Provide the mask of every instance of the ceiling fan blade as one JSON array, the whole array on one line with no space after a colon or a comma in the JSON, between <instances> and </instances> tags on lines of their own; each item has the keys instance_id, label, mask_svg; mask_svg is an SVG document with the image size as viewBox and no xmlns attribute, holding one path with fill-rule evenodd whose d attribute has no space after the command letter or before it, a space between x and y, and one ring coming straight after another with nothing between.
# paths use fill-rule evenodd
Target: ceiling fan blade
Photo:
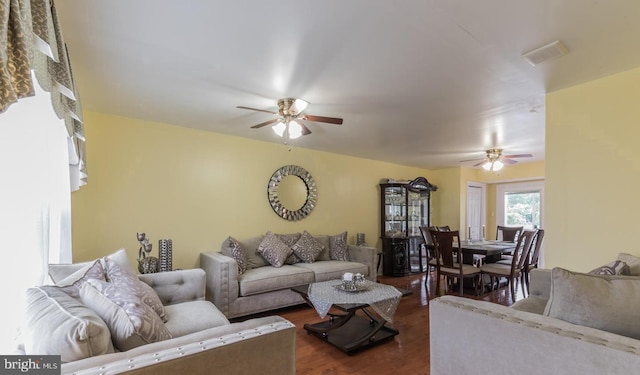
<instances>
[{"instance_id":1,"label":"ceiling fan blade","mask_svg":"<svg viewBox=\"0 0 640 375\"><path fill-rule=\"evenodd\" d=\"M470 162L482 160L484 161L487 158L476 158L472 159L469 159L460 161L460 163Z\"/></svg>"},{"instance_id":2,"label":"ceiling fan blade","mask_svg":"<svg viewBox=\"0 0 640 375\"><path fill-rule=\"evenodd\" d=\"M253 128L261 128L261 127L276 123L277 122L281 119L278 118L277 118L270 120L250 127Z\"/></svg>"},{"instance_id":3,"label":"ceiling fan blade","mask_svg":"<svg viewBox=\"0 0 640 375\"><path fill-rule=\"evenodd\" d=\"M319 122L329 123L333 124L340 125L343 123L343 119L339 118L328 117L311 115L306 114L300 117L301 119L310 121Z\"/></svg>"},{"instance_id":4,"label":"ceiling fan blade","mask_svg":"<svg viewBox=\"0 0 640 375\"><path fill-rule=\"evenodd\" d=\"M518 163L518 161L507 158L503 158L502 161L503 163L508 164L514 164Z\"/></svg>"},{"instance_id":5,"label":"ceiling fan blade","mask_svg":"<svg viewBox=\"0 0 640 375\"><path fill-rule=\"evenodd\" d=\"M482 161L477 163L473 165L473 167L477 167L485 163L486 161L484 158Z\"/></svg>"},{"instance_id":6,"label":"ceiling fan blade","mask_svg":"<svg viewBox=\"0 0 640 375\"><path fill-rule=\"evenodd\" d=\"M522 158L531 157L534 155L530 154L516 154L514 155L503 155L504 158Z\"/></svg>"},{"instance_id":7,"label":"ceiling fan blade","mask_svg":"<svg viewBox=\"0 0 640 375\"><path fill-rule=\"evenodd\" d=\"M312 133L309 128L302 123L303 122L297 121L297 123L301 126L302 130L302 136L307 135Z\"/></svg>"},{"instance_id":8,"label":"ceiling fan blade","mask_svg":"<svg viewBox=\"0 0 640 375\"><path fill-rule=\"evenodd\" d=\"M279 113L267 110L260 109L243 106L237 106L236 108L251 110L256 111L268 113L272 114L276 114L277 115Z\"/></svg>"}]
</instances>

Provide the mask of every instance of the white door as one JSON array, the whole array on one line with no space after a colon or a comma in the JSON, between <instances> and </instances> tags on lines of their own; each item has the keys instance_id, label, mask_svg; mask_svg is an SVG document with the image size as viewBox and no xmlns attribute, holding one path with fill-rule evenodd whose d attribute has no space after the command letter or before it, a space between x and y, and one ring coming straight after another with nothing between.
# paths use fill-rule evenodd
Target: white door
<instances>
[{"instance_id":1,"label":"white door","mask_svg":"<svg viewBox=\"0 0 640 375\"><path fill-rule=\"evenodd\" d=\"M485 204L485 184L470 183L467 187L467 223L464 236L460 237L466 238L470 238L473 240L479 240L483 238Z\"/></svg>"}]
</instances>

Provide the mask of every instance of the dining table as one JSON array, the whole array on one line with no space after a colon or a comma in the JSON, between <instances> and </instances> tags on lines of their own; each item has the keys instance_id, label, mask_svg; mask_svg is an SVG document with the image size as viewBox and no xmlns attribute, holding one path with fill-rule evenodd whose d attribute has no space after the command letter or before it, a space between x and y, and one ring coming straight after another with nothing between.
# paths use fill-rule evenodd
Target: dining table
<instances>
[{"instance_id":1,"label":"dining table","mask_svg":"<svg viewBox=\"0 0 640 375\"><path fill-rule=\"evenodd\" d=\"M494 263L500 260L502 254L510 253L515 249L516 243L508 241L488 240L471 240L473 241L463 240L460 244L464 264L474 264L474 255L485 255L484 263Z\"/></svg>"}]
</instances>

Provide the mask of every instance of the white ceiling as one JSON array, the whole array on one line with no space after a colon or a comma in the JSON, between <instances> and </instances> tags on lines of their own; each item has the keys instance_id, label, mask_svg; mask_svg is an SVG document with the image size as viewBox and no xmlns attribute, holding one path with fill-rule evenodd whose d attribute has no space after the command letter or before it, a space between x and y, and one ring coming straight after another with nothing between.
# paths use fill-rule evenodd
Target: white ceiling
<instances>
[{"instance_id":1,"label":"white ceiling","mask_svg":"<svg viewBox=\"0 0 640 375\"><path fill-rule=\"evenodd\" d=\"M84 109L173 124L271 142L283 142L267 127L253 130L249 127L272 118L270 114L237 109L238 105L277 111L277 98L296 97L311 102L305 113L344 118L343 126L307 122L313 134L291 141L296 146L427 168L472 166L459 161L482 156L486 148L503 147L507 154L532 153L534 157L521 162L544 160L545 93L640 66L640 0L404 0L271 0L219 1L207 0L55 0ZM571 52L565 56L533 67L520 55L555 40L562 40Z\"/></svg>"}]
</instances>

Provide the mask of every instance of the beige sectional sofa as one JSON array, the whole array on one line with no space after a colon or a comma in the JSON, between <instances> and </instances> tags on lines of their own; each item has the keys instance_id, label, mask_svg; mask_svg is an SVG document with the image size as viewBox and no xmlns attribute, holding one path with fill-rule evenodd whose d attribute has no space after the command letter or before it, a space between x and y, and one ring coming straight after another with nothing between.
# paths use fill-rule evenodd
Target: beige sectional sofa
<instances>
[{"instance_id":1,"label":"beige sectional sofa","mask_svg":"<svg viewBox=\"0 0 640 375\"><path fill-rule=\"evenodd\" d=\"M576 273L561 269L548 270L535 268L531 273L531 295L510 307L456 296L443 296L430 301L430 358L431 374L446 375L478 373L531 375L536 374L636 374L640 368L640 327L637 316L640 287L640 263L631 267L633 276L601 276Z\"/></svg>"},{"instance_id":2,"label":"beige sectional sofa","mask_svg":"<svg viewBox=\"0 0 640 375\"><path fill-rule=\"evenodd\" d=\"M263 312L304 303L300 295L290 290L291 287L339 278L346 272L361 273L371 280L376 281L377 248L360 246L346 244L346 232L335 236L315 235L311 236L322 245L323 249L314 261L308 262L299 260L278 266L271 265L258 251L268 234L262 235L239 241L231 237L223 242L220 251L213 251L200 254L200 265L207 273L207 284L206 298L213 303L229 319ZM339 235L346 249L345 260L332 260L332 245L336 244L335 240ZM294 247L305 233L279 235L289 247ZM242 252L240 260L232 254L233 250ZM242 270L238 263L246 262L246 269ZM307 250L298 245L298 251L303 252ZM234 248L230 250L230 238Z\"/></svg>"},{"instance_id":3,"label":"beige sectional sofa","mask_svg":"<svg viewBox=\"0 0 640 375\"><path fill-rule=\"evenodd\" d=\"M60 265L51 267L50 276L56 284L32 288L28 291L26 323L22 330L20 350L15 354L62 355L62 374L116 374L121 373L144 374L209 374L213 371L228 374L295 374L295 325L279 316L270 316L233 324L212 304L205 300L205 272L201 269L179 270L138 276L141 281L133 290L153 291L155 295L130 301L120 306L116 303L106 310L108 296L115 301L128 293L128 286L116 282L115 277L101 280L98 261L115 269L112 259L128 268L126 253L122 250L100 260L77 265ZM147 322L140 329L135 323L156 321L154 329L164 331L166 336L150 334ZM131 311L141 307L145 315L137 316ZM251 361L245 360L247 353L251 353ZM162 307L153 300L157 296ZM128 272L137 277L131 268Z\"/></svg>"}]
</instances>

